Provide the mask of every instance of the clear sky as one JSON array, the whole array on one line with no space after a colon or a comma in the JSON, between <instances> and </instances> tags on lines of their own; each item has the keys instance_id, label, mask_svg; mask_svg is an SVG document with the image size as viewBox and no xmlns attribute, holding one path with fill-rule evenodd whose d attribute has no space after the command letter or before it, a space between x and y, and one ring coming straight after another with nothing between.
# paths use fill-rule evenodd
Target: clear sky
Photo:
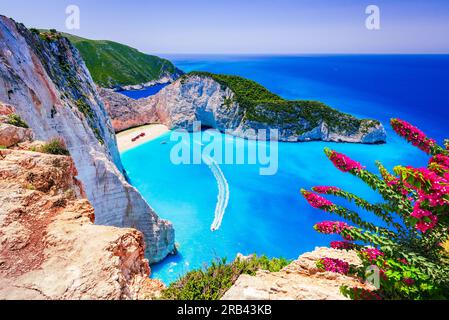
<instances>
[{"instance_id":1,"label":"clear sky","mask_svg":"<svg viewBox=\"0 0 449 320\"><path fill-rule=\"evenodd\" d=\"M130 0L126 1L112 0L0 0L0 13L13 18L29 27L52 28L90 38L112 40L127 44L149 53L263 53L284 54L307 53L449 53L449 0L441 0L283 0ZM66 15L65 10L69 4L79 5L81 13L81 30L68 31L65 26ZM365 27L366 7L373 4L380 8L381 29L373 31Z\"/></svg>"}]
</instances>

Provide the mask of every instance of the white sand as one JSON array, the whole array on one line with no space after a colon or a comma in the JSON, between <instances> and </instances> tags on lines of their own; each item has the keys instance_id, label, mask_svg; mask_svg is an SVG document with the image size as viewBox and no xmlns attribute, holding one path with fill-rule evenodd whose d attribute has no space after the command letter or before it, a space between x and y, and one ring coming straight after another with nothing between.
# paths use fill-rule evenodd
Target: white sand
<instances>
[{"instance_id":1,"label":"white sand","mask_svg":"<svg viewBox=\"0 0 449 320\"><path fill-rule=\"evenodd\" d=\"M168 126L156 124L158 125L148 125L140 127L135 128L121 132L117 134L117 140L118 144L119 152L123 152L138 146L154 139L169 131ZM132 142L132 139L139 135L139 134L144 133L147 135L138 139L134 142Z\"/></svg>"}]
</instances>

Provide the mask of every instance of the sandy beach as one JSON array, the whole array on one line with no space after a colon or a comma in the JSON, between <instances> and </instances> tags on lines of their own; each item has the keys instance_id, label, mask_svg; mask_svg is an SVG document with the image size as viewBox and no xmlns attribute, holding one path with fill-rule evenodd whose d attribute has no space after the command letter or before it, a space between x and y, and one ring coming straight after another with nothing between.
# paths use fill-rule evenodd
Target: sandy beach
<instances>
[{"instance_id":1,"label":"sandy beach","mask_svg":"<svg viewBox=\"0 0 449 320\"><path fill-rule=\"evenodd\" d=\"M169 128L164 125L155 124L157 125L148 125L135 128L124 131L117 134L117 140L119 152L124 152L154 139L165 133L169 131ZM131 140L142 133L145 133L145 136L139 138L134 142Z\"/></svg>"}]
</instances>

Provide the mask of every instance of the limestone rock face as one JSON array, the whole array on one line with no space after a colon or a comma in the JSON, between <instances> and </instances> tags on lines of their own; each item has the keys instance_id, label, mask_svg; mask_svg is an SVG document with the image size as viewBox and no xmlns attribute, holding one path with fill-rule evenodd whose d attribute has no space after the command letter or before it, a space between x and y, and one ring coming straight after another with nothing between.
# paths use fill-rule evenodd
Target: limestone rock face
<instances>
[{"instance_id":1,"label":"limestone rock face","mask_svg":"<svg viewBox=\"0 0 449 320\"><path fill-rule=\"evenodd\" d=\"M52 138L59 137L63 139L73 159L78 172L78 177L84 186L86 195L96 212L96 224L123 227L135 227L144 233L147 246L147 256L151 262L159 261L174 251L174 231L171 223L159 218L134 187L128 184L124 176L113 128L88 71L78 52L67 39L43 40L22 25L0 15L0 103L9 105L24 119L32 130L36 139L46 141Z\"/></svg>"},{"instance_id":2,"label":"limestone rock face","mask_svg":"<svg viewBox=\"0 0 449 320\"><path fill-rule=\"evenodd\" d=\"M340 293L340 287L345 285L351 287L358 287L370 290L375 289L369 284L363 284L359 279L352 277L330 272L321 272L316 266L317 260L327 257L340 259L354 265L360 265L361 263L356 253L352 251L347 251L324 248L318 248L314 251L303 255L297 260L279 272L273 273L266 271L259 271L255 276L245 275L241 275L236 282L224 296L222 300L343 300L347 299Z\"/></svg>"},{"instance_id":3,"label":"limestone rock face","mask_svg":"<svg viewBox=\"0 0 449 320\"><path fill-rule=\"evenodd\" d=\"M270 137L258 136L259 130L277 129L279 133L278 137L279 141L289 142L322 141L361 143L382 143L386 141L386 132L382 124L367 120L357 129L347 132L340 132L331 128L323 119L317 126L311 126L308 120L300 117L293 124L281 120L270 124L258 121L250 120L245 116L245 112L236 101L234 92L216 81L210 77L194 75L187 75L162 90L156 95L148 98L135 101L118 97L119 93L102 94L102 98L109 107L108 111L113 121L115 130L121 130L125 127L136 126L151 123L160 123L168 126L173 129L182 128L192 130L194 121L200 121L204 127L210 127L229 134L248 139L258 139L263 140ZM280 115L269 110L266 106L260 105L256 109L261 118L277 119ZM305 128L302 133L298 133L297 127Z\"/></svg>"},{"instance_id":4,"label":"limestone rock face","mask_svg":"<svg viewBox=\"0 0 449 320\"><path fill-rule=\"evenodd\" d=\"M163 286L160 282L149 279L149 265L144 256L145 243L142 233L136 230L94 225L94 210L87 200L83 199L84 192L81 182L76 179L77 171L71 158L16 150L0 150L0 200L2 204L0 208L0 299L148 299L158 295Z\"/></svg>"},{"instance_id":5,"label":"limestone rock face","mask_svg":"<svg viewBox=\"0 0 449 320\"><path fill-rule=\"evenodd\" d=\"M99 88L97 89L101 97L104 102L105 108L111 119L113 128L117 132L140 126L154 123L159 121L155 116L152 108L148 105L139 103L138 101L129 98L122 94L118 93L111 89Z\"/></svg>"}]
</instances>

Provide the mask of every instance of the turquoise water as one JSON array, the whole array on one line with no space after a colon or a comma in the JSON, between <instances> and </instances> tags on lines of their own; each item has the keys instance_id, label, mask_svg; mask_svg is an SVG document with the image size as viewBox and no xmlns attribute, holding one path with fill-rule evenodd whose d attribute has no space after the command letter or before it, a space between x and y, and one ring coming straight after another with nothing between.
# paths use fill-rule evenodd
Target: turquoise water
<instances>
[{"instance_id":1,"label":"turquoise water","mask_svg":"<svg viewBox=\"0 0 449 320\"><path fill-rule=\"evenodd\" d=\"M397 137L388 129L388 144L375 146L316 142L293 144L283 143L279 144L279 172L273 176L260 176L258 166L246 165L220 165L229 186L230 199L218 232L211 232L218 192L217 181L207 165L173 165L170 160L170 151L175 142L171 142L169 133L157 139L122 154L122 160L131 180L160 216L173 222L180 254L152 267L154 277L170 284L187 271L206 265L215 258L226 257L231 260L239 253L247 254L254 253L293 259L317 246L326 246L335 238L318 234L312 228L316 222L337 218L310 207L300 195L298 190L316 185L334 185L356 193L372 201L381 200L369 188L352 176L337 171L323 154L323 148L329 147L345 153L361 162L371 170L375 170L374 160L380 160L391 170L396 164L422 165L426 163L427 157ZM449 99L446 94L448 84L449 56L320 56L298 57L217 57L169 57L184 71L196 70L240 74L264 84L273 91L287 98L317 99L345 111L364 117L374 117L386 123L392 115L418 124L431 135L440 140L448 133L444 122L448 119ZM244 149L255 142L241 141L237 143L230 138L225 142ZM376 221L369 213L363 213L367 220Z\"/></svg>"}]
</instances>

